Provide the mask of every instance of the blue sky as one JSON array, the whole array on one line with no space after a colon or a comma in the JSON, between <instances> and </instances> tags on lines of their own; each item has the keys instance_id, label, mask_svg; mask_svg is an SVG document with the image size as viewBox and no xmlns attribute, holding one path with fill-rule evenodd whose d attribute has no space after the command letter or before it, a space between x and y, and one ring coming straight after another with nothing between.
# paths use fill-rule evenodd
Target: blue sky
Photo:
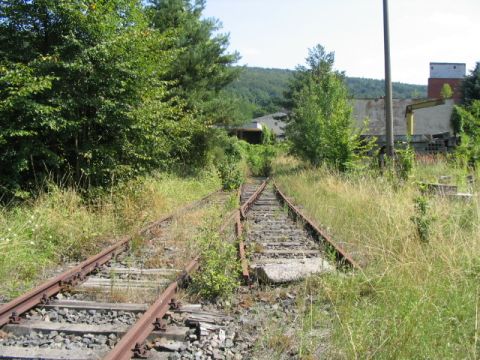
<instances>
[{"instance_id":1,"label":"blue sky","mask_svg":"<svg viewBox=\"0 0 480 360\"><path fill-rule=\"evenodd\" d=\"M239 51L242 56L241 64L264 67L291 68L304 62L308 49L319 43L326 47L328 51L334 51L336 56L336 68L345 71L347 75L380 79L384 77L382 0L207 0L205 16L218 18L223 24L223 32L230 33L230 49ZM389 0L391 41L392 80L426 85L429 74L429 62L462 62L467 64L467 70L473 69L476 61L480 61L480 0Z\"/></svg>"}]
</instances>

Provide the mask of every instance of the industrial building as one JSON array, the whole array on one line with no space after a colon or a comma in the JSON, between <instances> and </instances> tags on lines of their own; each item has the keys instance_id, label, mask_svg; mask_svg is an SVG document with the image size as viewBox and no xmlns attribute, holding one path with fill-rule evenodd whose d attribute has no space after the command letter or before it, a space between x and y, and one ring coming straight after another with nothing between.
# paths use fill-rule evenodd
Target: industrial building
<instances>
[{"instance_id":1,"label":"industrial building","mask_svg":"<svg viewBox=\"0 0 480 360\"><path fill-rule=\"evenodd\" d=\"M461 100L461 85L466 73L466 63L443 63L431 62L430 67L430 76L428 80L428 99L393 99L393 121L395 141L403 142L407 140L407 134L411 133L411 142L417 152L445 152L455 147L457 141L451 125L451 116L454 105ZM383 97L376 99L352 99L353 115L356 127L360 129L366 137L377 137L379 146L385 144L385 106ZM245 125L232 129L231 133L236 135L240 138L252 143L260 143L264 126L270 128L280 140L285 139L285 121L287 117L286 113L281 112L254 119ZM441 91L444 84L449 84L453 91L452 99L441 100ZM412 120L411 126L407 129L407 116L409 112ZM413 111L415 114L413 122Z\"/></svg>"},{"instance_id":2,"label":"industrial building","mask_svg":"<svg viewBox=\"0 0 480 360\"><path fill-rule=\"evenodd\" d=\"M430 76L428 80L428 98L432 99L441 97L441 90L444 84L449 84L453 91L453 100L458 104L461 100L461 84L466 75L466 63L448 63L432 62L430 65Z\"/></svg>"},{"instance_id":3,"label":"industrial building","mask_svg":"<svg viewBox=\"0 0 480 360\"><path fill-rule=\"evenodd\" d=\"M230 130L230 133L235 135L239 138L253 144L260 144L262 141L262 134L265 126L273 132L277 140L282 141L285 137L285 121L287 117L287 114L283 112L278 112L276 113L256 118L245 124L234 128Z\"/></svg>"}]
</instances>

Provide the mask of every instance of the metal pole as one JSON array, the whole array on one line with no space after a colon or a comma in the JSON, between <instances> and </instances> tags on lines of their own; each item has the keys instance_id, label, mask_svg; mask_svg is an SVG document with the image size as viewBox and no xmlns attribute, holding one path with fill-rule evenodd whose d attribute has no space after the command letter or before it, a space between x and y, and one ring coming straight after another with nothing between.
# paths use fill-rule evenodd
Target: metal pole
<instances>
[{"instance_id":1,"label":"metal pole","mask_svg":"<svg viewBox=\"0 0 480 360\"><path fill-rule=\"evenodd\" d=\"M392 90L391 75L390 52L389 24L388 5L388 0L383 0L384 24L384 40L385 62L385 104L386 126L386 150L388 156L392 157L394 152L393 122L392 113Z\"/></svg>"}]
</instances>

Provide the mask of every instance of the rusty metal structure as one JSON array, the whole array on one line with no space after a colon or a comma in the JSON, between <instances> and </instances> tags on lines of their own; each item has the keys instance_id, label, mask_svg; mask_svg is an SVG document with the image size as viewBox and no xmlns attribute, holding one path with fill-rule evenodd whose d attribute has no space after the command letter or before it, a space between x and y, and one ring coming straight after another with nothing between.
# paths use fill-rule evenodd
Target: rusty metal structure
<instances>
[{"instance_id":1,"label":"rusty metal structure","mask_svg":"<svg viewBox=\"0 0 480 360\"><path fill-rule=\"evenodd\" d=\"M163 318L168 311L178 306L175 299L178 289L188 282L190 275L201 266L201 259L197 256L188 264L180 275L162 292L148 309L124 335L108 354L103 358L110 360L124 360L132 358L144 358L148 356L149 350L146 341L153 331L165 331L165 323ZM21 320L19 315L28 310L38 305L47 303L50 297L69 287L73 287L85 280L86 276L129 248L131 237L125 237L113 245L69 270L61 274L23 295L6 304L0 308L0 326L9 323L17 323ZM227 215L220 229L220 233L225 233L229 225L239 246L239 257L242 267L242 277L249 285L251 281L243 237L244 232L242 222L246 219L246 215L249 210L258 199L268 184L268 179L265 179L244 203ZM356 269L360 266L341 248L336 244L317 226L310 220L282 193L275 183L274 188L282 202L300 219L323 241L335 252L338 263ZM139 234L147 233L154 227L172 218L175 214L171 214L142 229ZM188 209L216 193L216 191L199 200L186 206L182 210ZM240 197L240 190L236 195Z\"/></svg>"},{"instance_id":2,"label":"rusty metal structure","mask_svg":"<svg viewBox=\"0 0 480 360\"><path fill-rule=\"evenodd\" d=\"M84 281L87 275L95 271L114 257L128 249L132 237L128 236L121 239L111 246L97 254L87 259L75 267L64 272L0 307L0 327L8 323L17 323L20 315L38 305L47 303L51 297L67 288L75 286ZM172 213L160 219L140 230L139 234L142 235L146 233L156 226L171 219L176 213ZM179 210L179 212L188 210L211 197L221 190L217 190L198 200L187 205Z\"/></svg>"},{"instance_id":3,"label":"rusty metal structure","mask_svg":"<svg viewBox=\"0 0 480 360\"><path fill-rule=\"evenodd\" d=\"M104 358L106 360L127 360L133 357L140 358L148 356L148 348L145 342L150 333L156 330L160 331L164 330L162 318L170 308L176 306L175 295L178 289L191 273L195 271L199 266L199 258L197 257L190 262L186 267L183 273L164 290L158 298L126 334L122 337L120 341Z\"/></svg>"},{"instance_id":4,"label":"rusty metal structure","mask_svg":"<svg viewBox=\"0 0 480 360\"><path fill-rule=\"evenodd\" d=\"M330 248L335 255L336 259L338 265L350 267L358 270L362 267L342 248L332 240L330 236L326 233L317 225L310 219L297 207L288 199L274 182L274 188L281 200L283 202L287 205L290 211L294 213L294 215L304 222L307 227L322 241Z\"/></svg>"}]
</instances>

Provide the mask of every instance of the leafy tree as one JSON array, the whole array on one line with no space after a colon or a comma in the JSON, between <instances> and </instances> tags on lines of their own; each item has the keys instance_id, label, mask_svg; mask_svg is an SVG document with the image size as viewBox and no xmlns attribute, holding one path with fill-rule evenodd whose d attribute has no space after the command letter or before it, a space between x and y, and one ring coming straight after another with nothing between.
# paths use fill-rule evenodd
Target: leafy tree
<instances>
[{"instance_id":1,"label":"leafy tree","mask_svg":"<svg viewBox=\"0 0 480 360\"><path fill-rule=\"evenodd\" d=\"M443 99L448 99L452 97L453 95L453 91L450 85L446 83L442 86L440 94Z\"/></svg>"},{"instance_id":2,"label":"leafy tree","mask_svg":"<svg viewBox=\"0 0 480 360\"><path fill-rule=\"evenodd\" d=\"M462 162L475 165L480 159L480 100L473 100L470 106L454 106L454 114L452 118L456 120L455 123L456 129L461 136L461 143L457 150L457 156Z\"/></svg>"},{"instance_id":3,"label":"leafy tree","mask_svg":"<svg viewBox=\"0 0 480 360\"><path fill-rule=\"evenodd\" d=\"M298 67L291 85L287 94L287 99L292 105L292 112L287 125L287 136L293 144L293 152L300 157L316 166L325 163L343 171L347 170L352 164L356 158L355 151L359 144L358 137L353 133L352 108L349 101L343 73L333 70L334 58L334 52L327 53L320 44L314 48L309 50L309 55L306 60L308 65Z\"/></svg>"},{"instance_id":4,"label":"leafy tree","mask_svg":"<svg viewBox=\"0 0 480 360\"><path fill-rule=\"evenodd\" d=\"M202 156L196 156L204 141L207 128L194 122L185 102L170 94L165 80L177 52L170 44L175 40L174 34L161 33L150 28L141 0L118 0L94 2L83 0L60 1L52 0L14 0L0 3L0 69L2 76L0 83L0 158L2 194L21 194L46 177L60 179L70 176L79 185L105 185L118 178L130 176L160 167L168 167L179 163L190 164Z\"/></svg>"},{"instance_id":5,"label":"leafy tree","mask_svg":"<svg viewBox=\"0 0 480 360\"><path fill-rule=\"evenodd\" d=\"M193 2L189 0L150 0L148 9L151 25L163 33L175 33L175 40L170 44L170 48L180 50L168 71L162 78L173 82L173 94L183 99L189 109L194 110L208 123L226 122L224 114L228 111L219 111L223 116L217 117L218 110L230 106L230 102L218 96L221 90L238 76L239 70L229 66L239 60L239 53L227 53L229 38L228 34L218 34L221 26L217 19L202 19L202 13L205 7L205 0L197 0Z\"/></svg>"},{"instance_id":6,"label":"leafy tree","mask_svg":"<svg viewBox=\"0 0 480 360\"><path fill-rule=\"evenodd\" d=\"M480 62L477 62L475 68L470 75L466 76L462 84L462 89L463 103L468 106L475 100L480 100Z\"/></svg>"}]
</instances>

